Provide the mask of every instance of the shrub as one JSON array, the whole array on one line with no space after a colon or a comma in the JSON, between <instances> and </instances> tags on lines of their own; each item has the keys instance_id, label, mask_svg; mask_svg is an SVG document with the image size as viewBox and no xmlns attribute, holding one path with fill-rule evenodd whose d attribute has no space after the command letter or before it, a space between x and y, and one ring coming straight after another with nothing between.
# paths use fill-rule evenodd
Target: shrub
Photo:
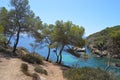
<instances>
[{"instance_id":1,"label":"shrub","mask_svg":"<svg viewBox=\"0 0 120 80\"><path fill-rule=\"evenodd\" d=\"M28 70L28 65L24 63L22 63L21 66L21 70L25 72L29 71Z\"/></svg>"},{"instance_id":2,"label":"shrub","mask_svg":"<svg viewBox=\"0 0 120 80\"><path fill-rule=\"evenodd\" d=\"M44 75L48 75L47 71L40 66L37 66L37 68L36 66L34 70L39 73L46 74Z\"/></svg>"},{"instance_id":3,"label":"shrub","mask_svg":"<svg viewBox=\"0 0 120 80\"><path fill-rule=\"evenodd\" d=\"M63 71L63 73L64 77L65 77L69 80L117 80L117 79L113 77L113 74L111 78L110 74L105 71L104 71L100 69L97 69L85 67L83 68L75 68Z\"/></svg>"},{"instance_id":4,"label":"shrub","mask_svg":"<svg viewBox=\"0 0 120 80\"><path fill-rule=\"evenodd\" d=\"M43 64L42 58L39 56L32 54L27 54L23 56L22 59L22 60L27 62L30 63L35 64L33 63L39 64Z\"/></svg>"},{"instance_id":5,"label":"shrub","mask_svg":"<svg viewBox=\"0 0 120 80\"><path fill-rule=\"evenodd\" d=\"M16 55L17 53L18 57L20 57L20 58L26 54L30 53L29 52L26 48L20 47L18 47L16 51Z\"/></svg>"},{"instance_id":6,"label":"shrub","mask_svg":"<svg viewBox=\"0 0 120 80\"><path fill-rule=\"evenodd\" d=\"M22 63L21 66L21 70L25 75L30 76L31 75L28 71L28 65L24 63Z\"/></svg>"},{"instance_id":7,"label":"shrub","mask_svg":"<svg viewBox=\"0 0 120 80\"><path fill-rule=\"evenodd\" d=\"M34 73L30 76L32 76L32 80L41 80L38 74Z\"/></svg>"},{"instance_id":8,"label":"shrub","mask_svg":"<svg viewBox=\"0 0 120 80\"><path fill-rule=\"evenodd\" d=\"M34 73L32 74L28 72L28 65L24 63L21 64L21 69L24 74L33 78L32 80L40 80L40 78L38 74Z\"/></svg>"}]
</instances>

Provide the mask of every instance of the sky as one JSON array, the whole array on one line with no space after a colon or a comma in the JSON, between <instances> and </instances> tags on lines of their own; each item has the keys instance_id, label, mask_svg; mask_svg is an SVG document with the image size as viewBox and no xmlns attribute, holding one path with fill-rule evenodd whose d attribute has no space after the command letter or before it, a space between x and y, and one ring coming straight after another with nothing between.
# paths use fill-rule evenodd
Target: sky
<instances>
[{"instance_id":1,"label":"sky","mask_svg":"<svg viewBox=\"0 0 120 80\"><path fill-rule=\"evenodd\" d=\"M40 17L44 24L45 23L50 24L54 24L56 20L71 21L75 24L81 26L83 26L85 29L85 35L87 36L94 33L102 30L106 28L107 27L111 27L116 25L120 25L120 0L29 0L29 4L31 8L35 14L35 15ZM9 0L0 0L0 7L6 6L6 8L10 9L11 7L9 3Z\"/></svg>"}]
</instances>

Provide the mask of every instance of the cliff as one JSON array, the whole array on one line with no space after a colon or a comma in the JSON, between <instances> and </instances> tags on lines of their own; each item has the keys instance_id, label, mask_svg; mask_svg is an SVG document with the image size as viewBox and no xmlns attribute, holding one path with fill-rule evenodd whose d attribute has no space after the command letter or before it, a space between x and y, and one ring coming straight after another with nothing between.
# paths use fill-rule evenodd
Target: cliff
<instances>
[{"instance_id":1,"label":"cliff","mask_svg":"<svg viewBox=\"0 0 120 80\"><path fill-rule=\"evenodd\" d=\"M120 60L120 25L116 25L118 26L108 27L105 29L99 32L93 34L87 37L88 44L87 45L90 49L92 52L92 53L97 54L101 56L106 56L107 54L111 54L112 57L119 58Z\"/></svg>"}]
</instances>

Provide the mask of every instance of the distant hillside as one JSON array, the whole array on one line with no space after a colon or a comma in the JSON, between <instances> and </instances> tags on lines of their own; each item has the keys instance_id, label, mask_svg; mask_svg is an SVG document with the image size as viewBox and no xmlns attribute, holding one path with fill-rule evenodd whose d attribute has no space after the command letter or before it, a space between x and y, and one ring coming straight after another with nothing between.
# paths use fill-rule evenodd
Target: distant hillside
<instances>
[{"instance_id":1,"label":"distant hillside","mask_svg":"<svg viewBox=\"0 0 120 80\"><path fill-rule=\"evenodd\" d=\"M120 58L120 25L119 25L112 27L108 27L105 29L99 32L93 34L87 37L88 43L88 47L91 49L92 53L98 54L102 56L107 55L107 53L113 54L112 55L113 57Z\"/></svg>"}]
</instances>

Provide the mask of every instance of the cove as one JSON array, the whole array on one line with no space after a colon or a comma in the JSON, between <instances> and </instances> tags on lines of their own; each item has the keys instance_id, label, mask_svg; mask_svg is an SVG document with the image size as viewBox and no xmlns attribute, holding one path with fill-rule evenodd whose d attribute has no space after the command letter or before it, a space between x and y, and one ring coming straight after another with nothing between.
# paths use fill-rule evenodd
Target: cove
<instances>
[{"instance_id":1,"label":"cove","mask_svg":"<svg viewBox=\"0 0 120 80\"><path fill-rule=\"evenodd\" d=\"M77 58L74 56L64 51L63 50L63 55L62 53L63 57L62 62L64 65L71 66L76 65L80 67L89 67L98 68L98 67L102 69L106 69L105 68L107 64L108 60L107 58L99 58L93 55L87 47L86 48L86 52L89 56L89 59L85 60L86 59ZM21 38L20 36L20 40L18 44L18 47L23 47L30 51L31 52L32 50L32 46L31 48L30 43L34 43L34 38L26 36L22 36ZM114 63L112 67L111 65L108 71L112 73L110 74L114 74L118 77L120 77L120 69L119 67L115 67L114 65ZM46 47L42 47L44 48L38 48L37 47L36 52L40 54L41 56L46 57L48 52L48 48ZM54 51L53 53L53 48L51 51L50 59L55 62L56 61L56 57ZM119 62L120 60L118 60L112 59L111 61L112 63L115 62ZM12 39L11 44L12 47L14 43L14 39Z\"/></svg>"}]
</instances>

